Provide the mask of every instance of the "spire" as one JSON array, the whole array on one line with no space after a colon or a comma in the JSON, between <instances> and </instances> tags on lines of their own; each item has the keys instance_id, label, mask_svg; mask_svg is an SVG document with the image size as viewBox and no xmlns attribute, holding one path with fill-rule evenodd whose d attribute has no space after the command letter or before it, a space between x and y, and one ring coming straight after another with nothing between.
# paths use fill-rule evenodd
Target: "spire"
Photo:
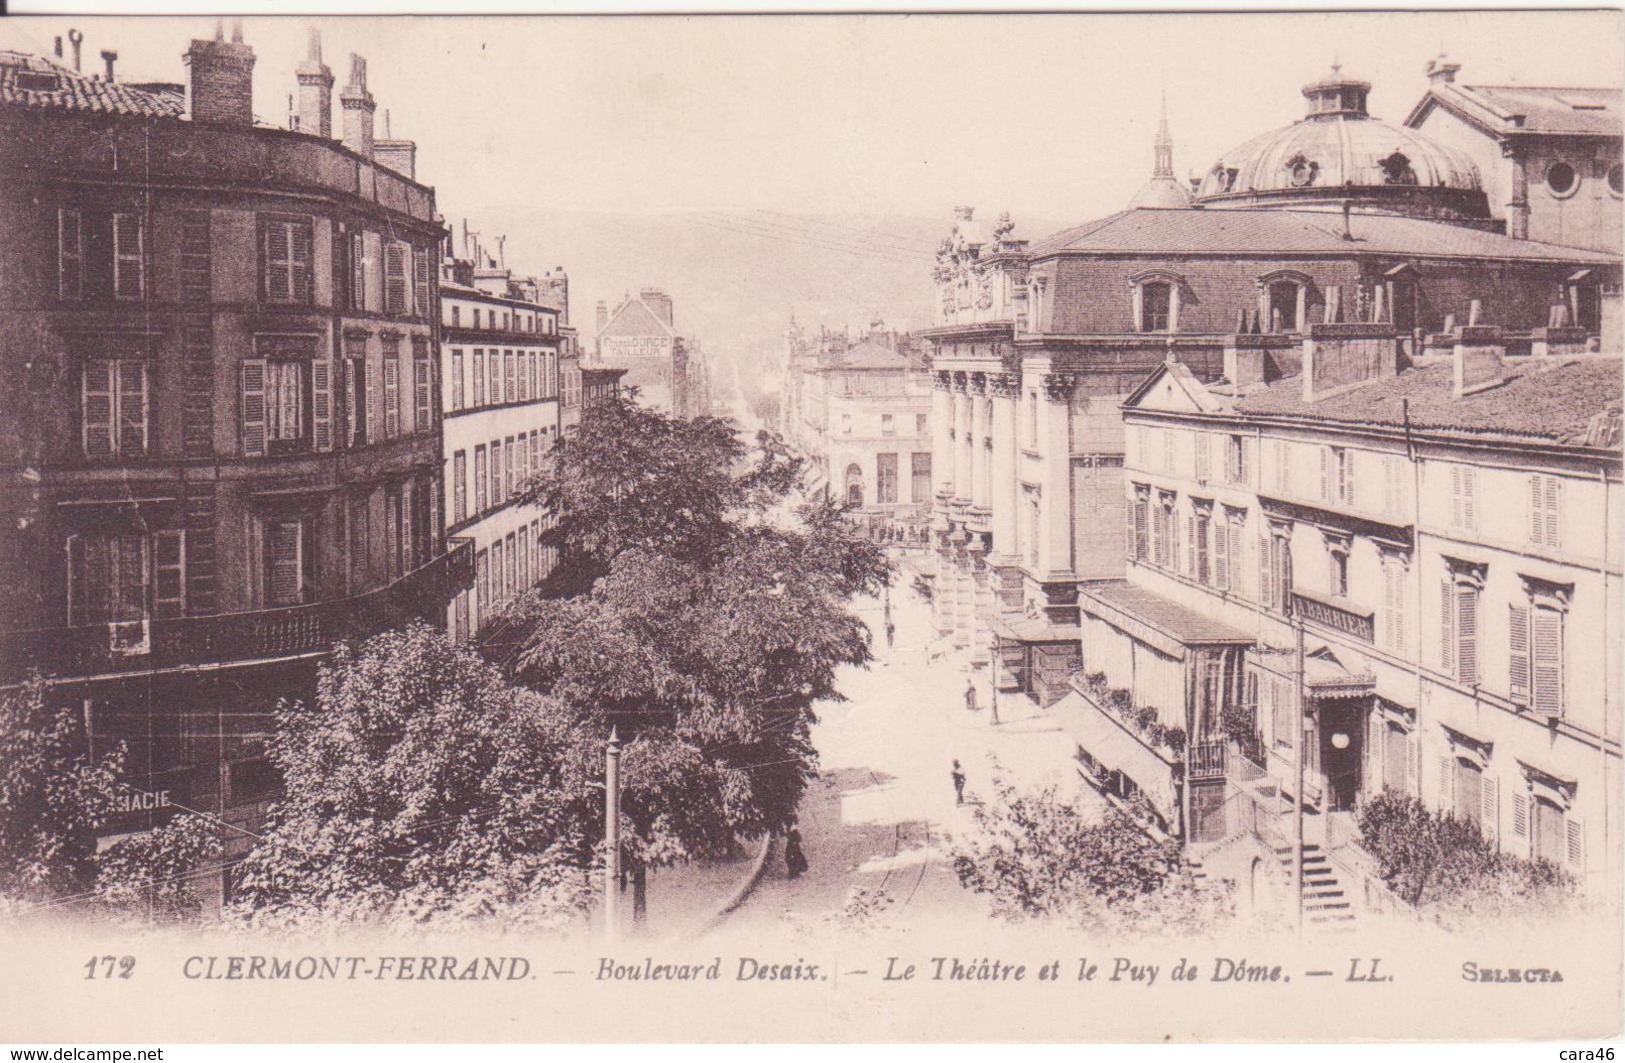
<instances>
[{"instance_id":1,"label":"spire","mask_svg":"<svg viewBox=\"0 0 1625 1063\"><path fill-rule=\"evenodd\" d=\"M1167 118L1166 95L1165 89L1162 95L1158 127L1154 141L1154 178L1173 178L1172 150L1173 146Z\"/></svg>"}]
</instances>

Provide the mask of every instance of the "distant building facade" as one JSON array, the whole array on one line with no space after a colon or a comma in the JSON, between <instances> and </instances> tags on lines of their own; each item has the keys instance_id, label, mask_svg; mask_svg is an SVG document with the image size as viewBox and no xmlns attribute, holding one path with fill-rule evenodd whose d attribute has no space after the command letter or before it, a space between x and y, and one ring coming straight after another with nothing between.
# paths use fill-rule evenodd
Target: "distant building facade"
<instances>
[{"instance_id":1,"label":"distant building facade","mask_svg":"<svg viewBox=\"0 0 1625 1063\"><path fill-rule=\"evenodd\" d=\"M312 696L316 665L335 643L419 618L441 623L448 600L472 580L472 547L446 537L441 498L436 252L442 234L432 189L375 151L365 61L355 58L342 96L343 142L331 139L331 78L314 37L297 89L309 132L256 126L251 110L253 51L239 33L191 42L186 95L86 77L50 59L0 52L0 137L33 149L0 157L0 229L18 267L0 276L4 492L0 651L7 682L36 667L57 697L83 707L93 746L122 741L130 753L124 784L134 809L108 829L139 830L184 804L243 828L224 840L224 862L241 855L281 784L264 748L277 698Z\"/></svg>"},{"instance_id":2,"label":"distant building facade","mask_svg":"<svg viewBox=\"0 0 1625 1063\"><path fill-rule=\"evenodd\" d=\"M888 331L878 319L854 340L847 332L823 332L815 344L804 342L794 324L786 341L797 347L790 356L784 405L787 441L810 460L809 486L866 513L891 517L915 517L929 511L933 481L930 420L932 383L919 346L906 334Z\"/></svg>"},{"instance_id":3,"label":"distant building facade","mask_svg":"<svg viewBox=\"0 0 1625 1063\"><path fill-rule=\"evenodd\" d=\"M679 417L690 417L710 413L710 372L698 343L683 336L675 329L672 298L660 288L643 288L637 297L628 296L611 312L604 303L599 303L592 365L615 367L625 370L620 386L637 389L641 402Z\"/></svg>"},{"instance_id":4,"label":"distant building facade","mask_svg":"<svg viewBox=\"0 0 1625 1063\"><path fill-rule=\"evenodd\" d=\"M477 560L474 586L458 594L448 609L448 627L458 639L473 638L516 597L544 578L557 558L540 541L551 516L515 497L563 432L562 362L572 340L566 331L568 287L562 268L543 280L516 277L474 247L472 259L447 258L442 267L440 314L443 340L446 488L445 504L450 532L473 540Z\"/></svg>"}]
</instances>

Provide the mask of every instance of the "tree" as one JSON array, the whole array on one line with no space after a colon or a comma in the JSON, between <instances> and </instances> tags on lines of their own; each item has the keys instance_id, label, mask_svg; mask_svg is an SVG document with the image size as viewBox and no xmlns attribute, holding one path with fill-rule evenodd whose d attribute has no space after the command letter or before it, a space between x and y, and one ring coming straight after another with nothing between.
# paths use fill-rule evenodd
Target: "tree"
<instances>
[{"instance_id":1,"label":"tree","mask_svg":"<svg viewBox=\"0 0 1625 1063\"><path fill-rule=\"evenodd\" d=\"M430 923L500 918L517 925L549 925L575 918L589 903L593 847L582 827L590 820L597 744L584 741L569 710L557 701L509 684L494 666L424 624L379 635L358 647L341 646L320 672L314 701L282 703L269 750L285 781L286 797L273 809L268 827L241 870L239 913L258 923L336 916L389 922Z\"/></svg>"},{"instance_id":2,"label":"tree","mask_svg":"<svg viewBox=\"0 0 1625 1063\"><path fill-rule=\"evenodd\" d=\"M114 747L92 759L82 716L66 704L49 705L44 682L35 676L20 687L0 691L0 896L36 903L89 891L95 882L97 831L115 809L118 772L123 764L123 749Z\"/></svg>"},{"instance_id":3,"label":"tree","mask_svg":"<svg viewBox=\"0 0 1625 1063\"><path fill-rule=\"evenodd\" d=\"M1476 823L1449 814L1432 812L1417 798L1387 789L1360 807L1358 817L1363 846L1376 859L1380 876L1399 898L1414 907L1431 910L1448 921L1470 913L1479 916L1548 912L1562 907L1574 890L1574 880L1565 870L1544 859L1531 860L1505 853L1484 837Z\"/></svg>"},{"instance_id":4,"label":"tree","mask_svg":"<svg viewBox=\"0 0 1625 1063\"><path fill-rule=\"evenodd\" d=\"M515 612L526 633L515 671L521 682L561 699L604 735L613 724L627 737L624 808L630 825L627 855L639 902L647 867L729 851L740 836L787 827L817 763L809 732L817 700L836 699L835 670L871 660L867 628L845 607L854 595L876 592L891 576L883 549L853 528L837 506L793 503L801 466L767 433L747 449L728 420L704 417L681 421L618 397L586 410L579 432L556 445L545 468L527 486L527 497L560 516L543 543L560 549L560 570Z\"/></svg>"},{"instance_id":5,"label":"tree","mask_svg":"<svg viewBox=\"0 0 1625 1063\"><path fill-rule=\"evenodd\" d=\"M1228 915L1233 907L1228 892L1217 887L1198 887L1191 877L1177 840L1153 838L1120 811L1110 807L1099 821L1090 819L1073 804L1060 799L1054 786L1030 793L1018 792L1001 773L993 773L994 801L973 811L978 832L954 845L951 861L962 886L989 897L994 914L1013 919L1058 917L1089 928L1121 931L1168 930L1187 932L1205 929Z\"/></svg>"},{"instance_id":6,"label":"tree","mask_svg":"<svg viewBox=\"0 0 1625 1063\"><path fill-rule=\"evenodd\" d=\"M0 900L28 905L73 903L78 909L166 918L195 915L200 908L191 873L218 850L216 839L200 817L184 814L153 830L133 833L98 854L98 836L118 807L119 776L127 754L119 743L93 757L81 712L66 704L50 705L44 682L35 676L21 686L0 691Z\"/></svg>"}]
</instances>

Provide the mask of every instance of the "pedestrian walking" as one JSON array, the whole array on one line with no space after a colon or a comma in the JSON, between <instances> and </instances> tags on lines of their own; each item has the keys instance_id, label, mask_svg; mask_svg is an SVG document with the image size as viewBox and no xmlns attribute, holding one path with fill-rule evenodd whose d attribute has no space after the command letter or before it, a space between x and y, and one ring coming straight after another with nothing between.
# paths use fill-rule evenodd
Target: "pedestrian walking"
<instances>
[{"instance_id":1,"label":"pedestrian walking","mask_svg":"<svg viewBox=\"0 0 1625 1063\"><path fill-rule=\"evenodd\" d=\"M964 805L964 791L966 778L959 761L954 759L951 776L956 795L956 805Z\"/></svg>"},{"instance_id":2,"label":"pedestrian walking","mask_svg":"<svg viewBox=\"0 0 1625 1063\"><path fill-rule=\"evenodd\" d=\"M973 679L967 681L967 685L964 696L965 706L968 711L974 712L978 710L978 696L974 681Z\"/></svg>"},{"instance_id":3,"label":"pedestrian walking","mask_svg":"<svg viewBox=\"0 0 1625 1063\"><path fill-rule=\"evenodd\" d=\"M792 880L799 877L807 871L809 866L801 845L801 837L797 828L792 827L787 831L785 849L785 859L787 875Z\"/></svg>"},{"instance_id":4,"label":"pedestrian walking","mask_svg":"<svg viewBox=\"0 0 1625 1063\"><path fill-rule=\"evenodd\" d=\"M888 649L894 648L895 629L895 625L892 620L888 617L885 623L885 633Z\"/></svg>"}]
</instances>

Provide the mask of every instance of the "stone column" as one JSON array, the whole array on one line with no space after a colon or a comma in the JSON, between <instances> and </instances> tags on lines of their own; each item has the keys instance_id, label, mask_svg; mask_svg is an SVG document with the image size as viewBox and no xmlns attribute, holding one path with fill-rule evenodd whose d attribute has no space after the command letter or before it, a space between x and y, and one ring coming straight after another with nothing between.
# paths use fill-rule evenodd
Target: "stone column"
<instances>
[{"instance_id":1,"label":"stone column","mask_svg":"<svg viewBox=\"0 0 1625 1063\"><path fill-rule=\"evenodd\" d=\"M952 481L952 451L953 409L950 373L939 371L934 376L931 423L932 427L932 476L933 494L940 495L944 490L951 491Z\"/></svg>"},{"instance_id":2,"label":"stone column","mask_svg":"<svg viewBox=\"0 0 1625 1063\"><path fill-rule=\"evenodd\" d=\"M971 432L967 373L954 373L953 410L954 436L952 441L953 455L953 497L957 503L966 501L970 498L971 476L969 439Z\"/></svg>"},{"instance_id":3,"label":"stone column","mask_svg":"<svg viewBox=\"0 0 1625 1063\"><path fill-rule=\"evenodd\" d=\"M989 463L989 489L988 504L991 510L992 554L995 558L1014 557L1017 553L1017 508L1018 480L1016 460L1017 450L1017 407L1019 395L1017 379L1014 375L1001 373L989 376L991 449Z\"/></svg>"},{"instance_id":4,"label":"stone column","mask_svg":"<svg viewBox=\"0 0 1625 1063\"><path fill-rule=\"evenodd\" d=\"M987 375L982 373L971 374L970 388L971 416L970 444L972 469L970 501L974 507L985 511L989 506L991 495L989 483L989 471L990 455L986 443L990 428L990 414Z\"/></svg>"}]
</instances>

